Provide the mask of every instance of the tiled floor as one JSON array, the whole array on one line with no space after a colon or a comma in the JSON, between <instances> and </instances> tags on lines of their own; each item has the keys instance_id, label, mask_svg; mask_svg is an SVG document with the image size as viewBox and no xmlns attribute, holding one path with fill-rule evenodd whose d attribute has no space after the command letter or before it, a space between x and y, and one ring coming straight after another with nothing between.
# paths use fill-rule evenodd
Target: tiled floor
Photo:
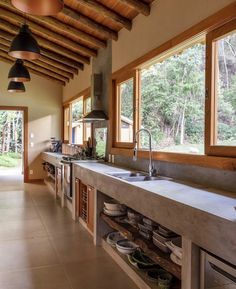
<instances>
[{"instance_id":1,"label":"tiled floor","mask_svg":"<svg viewBox=\"0 0 236 289\"><path fill-rule=\"evenodd\" d=\"M23 185L20 177L6 176L0 176L0 289L111 289L134 289L138 288L134 284L106 253L102 248L94 247L90 235L80 225L73 222L68 211L61 209L47 190L44 185Z\"/></svg>"}]
</instances>

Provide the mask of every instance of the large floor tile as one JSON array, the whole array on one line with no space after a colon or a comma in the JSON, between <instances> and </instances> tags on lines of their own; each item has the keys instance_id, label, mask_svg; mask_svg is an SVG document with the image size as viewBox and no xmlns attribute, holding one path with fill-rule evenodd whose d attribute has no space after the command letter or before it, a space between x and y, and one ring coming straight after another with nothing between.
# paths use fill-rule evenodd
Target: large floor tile
<instances>
[{"instance_id":1,"label":"large floor tile","mask_svg":"<svg viewBox=\"0 0 236 289\"><path fill-rule=\"evenodd\" d=\"M0 208L0 222L3 221L8 221L23 220L38 219L39 217L38 213L37 212L34 207L26 207L24 208Z\"/></svg>"},{"instance_id":2,"label":"large floor tile","mask_svg":"<svg viewBox=\"0 0 236 289\"><path fill-rule=\"evenodd\" d=\"M62 267L57 265L56 266L41 268L29 270L19 271L14 272L0 273L0 289L72 289Z\"/></svg>"},{"instance_id":3,"label":"large floor tile","mask_svg":"<svg viewBox=\"0 0 236 289\"><path fill-rule=\"evenodd\" d=\"M9 208L21 208L32 207L34 206L31 199L29 198L7 198L5 199L0 199L0 209Z\"/></svg>"},{"instance_id":4,"label":"large floor tile","mask_svg":"<svg viewBox=\"0 0 236 289\"><path fill-rule=\"evenodd\" d=\"M50 242L47 238L37 238L35 239L14 240L8 241L0 241L0 272L23 269L26 268L31 268L49 265L53 265L58 264L58 259L54 249Z\"/></svg>"},{"instance_id":5,"label":"large floor tile","mask_svg":"<svg viewBox=\"0 0 236 289\"><path fill-rule=\"evenodd\" d=\"M107 255L103 257L77 263L71 263L64 267L71 281L73 289L111 289L109 288L116 289L137 289L136 285L132 282L130 278L123 272L119 266L115 264L113 260Z\"/></svg>"},{"instance_id":6,"label":"large floor tile","mask_svg":"<svg viewBox=\"0 0 236 289\"><path fill-rule=\"evenodd\" d=\"M101 247L95 247L93 244L92 239L88 234L82 232L79 234L75 234L70 236L57 238L57 237L52 238L52 242L57 252L59 258L62 263L80 262L98 258L103 256L107 254L106 253Z\"/></svg>"},{"instance_id":7,"label":"large floor tile","mask_svg":"<svg viewBox=\"0 0 236 289\"><path fill-rule=\"evenodd\" d=\"M39 212L40 216L44 222L49 223L53 221L59 221L64 222L68 221L69 222L73 222L72 218L71 217L71 212L66 208L61 208L60 204L58 202L57 204L40 206L37 206L37 211Z\"/></svg>"},{"instance_id":8,"label":"large floor tile","mask_svg":"<svg viewBox=\"0 0 236 289\"><path fill-rule=\"evenodd\" d=\"M23 239L30 238L43 237L47 237L47 233L40 219L33 219L29 220L22 220L8 221L0 222L0 240L4 240Z\"/></svg>"}]
</instances>

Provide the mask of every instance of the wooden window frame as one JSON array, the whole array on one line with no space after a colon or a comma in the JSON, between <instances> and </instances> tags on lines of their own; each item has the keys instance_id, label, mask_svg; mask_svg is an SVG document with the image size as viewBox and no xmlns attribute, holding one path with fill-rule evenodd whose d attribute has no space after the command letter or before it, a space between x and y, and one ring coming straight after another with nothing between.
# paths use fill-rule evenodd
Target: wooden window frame
<instances>
[{"instance_id":1,"label":"wooden window frame","mask_svg":"<svg viewBox=\"0 0 236 289\"><path fill-rule=\"evenodd\" d=\"M111 154L132 157L133 153L133 144L117 143L116 140L116 121L116 89L117 81L130 74L136 75L135 87L136 99L135 104L137 108L140 104L140 96L137 91L140 86L140 82L137 74L140 68L142 68L144 64L161 55L169 52L175 48L178 49L178 47L192 40L193 42L197 38L204 37L212 31L222 27L226 24L236 19L235 8L236 10L236 0L235 2L227 6L216 13L197 24L158 47L154 49L122 68L112 74L111 83L111 94L109 106L110 132L109 143L109 151ZM212 131L212 121L209 123L209 108L213 105L212 101L207 97L206 113L205 118L205 155L200 155L183 153L161 152L157 151L153 152L153 158L157 160L178 163L227 170L236 170L236 159L234 154L229 150L226 154L223 147L214 148L214 155L210 152L211 146L206 144L212 143L212 132L210 135L208 131ZM149 155L148 151L140 150L138 152L138 157L147 159ZM206 96L208 96L211 91L209 91L209 80L206 76ZM140 123L140 116L135 112L136 126ZM209 68L209 62L206 58L206 72Z\"/></svg>"},{"instance_id":2,"label":"wooden window frame","mask_svg":"<svg viewBox=\"0 0 236 289\"><path fill-rule=\"evenodd\" d=\"M72 144L72 102L73 103L80 100L82 97L83 103L83 115L85 115L87 113L85 105L87 99L91 97L90 94L90 88L87 88L75 96L71 98L67 101L63 103L63 140L65 143L69 143ZM69 134L69 139L68 141L64 139L64 127L65 123L64 116L64 110L67 108L69 108L70 114L70 118L69 123L70 121ZM85 123L83 123L83 142L84 143L80 144L73 143L75 145L83 146L87 142L86 138ZM92 131L92 124L91 126L91 133ZM92 133L91 134L92 136Z\"/></svg>"},{"instance_id":3,"label":"wooden window frame","mask_svg":"<svg viewBox=\"0 0 236 289\"><path fill-rule=\"evenodd\" d=\"M117 140L119 140L120 128L120 97L119 88L121 84L131 79L133 79L133 138L135 133L137 125L137 113L136 115L137 109L137 99L136 95L137 87L137 76L136 71L131 71L118 78L117 78L113 84L114 86L114 90L115 94L114 97L115 113L114 118L115 116L114 126L115 132L115 136L113 144L115 147L124 148L132 148L134 145L134 141L130 142L122 142Z\"/></svg>"},{"instance_id":4,"label":"wooden window frame","mask_svg":"<svg viewBox=\"0 0 236 289\"><path fill-rule=\"evenodd\" d=\"M236 157L236 146L229 146L217 145L217 121L218 123L217 114L217 97L216 82L217 56L217 41L226 35L233 31L236 31L236 18L228 23L208 33L206 37L207 45L206 82L206 99L205 108L206 106L205 115L206 119L205 130L205 154L213 156Z\"/></svg>"}]
</instances>

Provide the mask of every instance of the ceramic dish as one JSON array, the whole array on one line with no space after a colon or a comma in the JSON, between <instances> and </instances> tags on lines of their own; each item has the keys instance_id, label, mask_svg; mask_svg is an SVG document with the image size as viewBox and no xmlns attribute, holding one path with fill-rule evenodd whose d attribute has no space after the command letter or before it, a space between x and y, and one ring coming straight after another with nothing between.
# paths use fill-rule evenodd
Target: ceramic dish
<instances>
[{"instance_id":1,"label":"ceramic dish","mask_svg":"<svg viewBox=\"0 0 236 289\"><path fill-rule=\"evenodd\" d=\"M125 209L124 205L123 205L119 203L115 200L109 200L111 201L104 202L105 209L109 211L118 211L123 210Z\"/></svg>"},{"instance_id":2,"label":"ceramic dish","mask_svg":"<svg viewBox=\"0 0 236 289\"><path fill-rule=\"evenodd\" d=\"M107 243L114 247L115 247L117 242L121 240L125 240L125 239L121 234L120 232L112 232L108 234L106 239Z\"/></svg>"},{"instance_id":3,"label":"ceramic dish","mask_svg":"<svg viewBox=\"0 0 236 289\"><path fill-rule=\"evenodd\" d=\"M162 269L150 269L152 270L148 270L147 273L147 278L149 281L157 283L158 281L158 277L161 273L162 274L166 273L166 271Z\"/></svg>"},{"instance_id":4,"label":"ceramic dish","mask_svg":"<svg viewBox=\"0 0 236 289\"><path fill-rule=\"evenodd\" d=\"M159 233L160 233L164 236L168 238L168 237L172 237L177 236L174 232L160 225L159 225L158 229Z\"/></svg>"},{"instance_id":5,"label":"ceramic dish","mask_svg":"<svg viewBox=\"0 0 236 289\"><path fill-rule=\"evenodd\" d=\"M121 211L117 210L119 211L112 210L108 210L104 208L104 214L107 214L105 215L116 217L125 215L127 213L125 211Z\"/></svg>"},{"instance_id":6,"label":"ceramic dish","mask_svg":"<svg viewBox=\"0 0 236 289\"><path fill-rule=\"evenodd\" d=\"M165 253L169 253L171 252L169 248L164 244L158 240L154 237L153 238L153 244L159 248L159 249Z\"/></svg>"},{"instance_id":7,"label":"ceramic dish","mask_svg":"<svg viewBox=\"0 0 236 289\"><path fill-rule=\"evenodd\" d=\"M121 240L116 243L116 247L119 252L123 254L130 254L134 252L138 247L136 244L128 240Z\"/></svg>"},{"instance_id":8,"label":"ceramic dish","mask_svg":"<svg viewBox=\"0 0 236 289\"><path fill-rule=\"evenodd\" d=\"M148 233L152 233L152 230L151 230L144 225L145 224L138 223L138 226L141 231Z\"/></svg>"},{"instance_id":9,"label":"ceramic dish","mask_svg":"<svg viewBox=\"0 0 236 289\"><path fill-rule=\"evenodd\" d=\"M157 227L158 225L158 224L150 219L149 219L145 217L143 217L143 219L142 219L144 224L146 224L153 227Z\"/></svg>"},{"instance_id":10,"label":"ceramic dish","mask_svg":"<svg viewBox=\"0 0 236 289\"><path fill-rule=\"evenodd\" d=\"M153 232L153 236L156 237L154 238L165 244L165 242L172 241L173 239L180 238L175 236L173 237L167 237L162 235L158 230L154 230Z\"/></svg>"},{"instance_id":11,"label":"ceramic dish","mask_svg":"<svg viewBox=\"0 0 236 289\"><path fill-rule=\"evenodd\" d=\"M136 222L137 223L141 221L142 217L142 215L131 210L128 210L127 213L128 219L133 222Z\"/></svg>"},{"instance_id":12,"label":"ceramic dish","mask_svg":"<svg viewBox=\"0 0 236 289\"><path fill-rule=\"evenodd\" d=\"M171 261L180 266L182 266L182 259L178 258L178 256L177 256L173 253L170 254L170 259L173 260Z\"/></svg>"},{"instance_id":13,"label":"ceramic dish","mask_svg":"<svg viewBox=\"0 0 236 289\"><path fill-rule=\"evenodd\" d=\"M171 241L165 242L165 244L174 254L175 255L180 259L182 259L182 255L183 251L181 247L181 237L180 237L176 238L177 239Z\"/></svg>"},{"instance_id":14,"label":"ceramic dish","mask_svg":"<svg viewBox=\"0 0 236 289\"><path fill-rule=\"evenodd\" d=\"M138 269L141 270L146 270L158 267L158 265L154 263L145 255L144 256L142 252L139 251L141 250L136 250L135 252L129 255L128 254L128 259L131 265L132 265Z\"/></svg>"},{"instance_id":15,"label":"ceramic dish","mask_svg":"<svg viewBox=\"0 0 236 289\"><path fill-rule=\"evenodd\" d=\"M139 234L145 238L145 239L150 240L152 239L152 233L150 232L145 232L141 230L139 230Z\"/></svg>"},{"instance_id":16,"label":"ceramic dish","mask_svg":"<svg viewBox=\"0 0 236 289\"><path fill-rule=\"evenodd\" d=\"M158 288L161 289L168 289L170 288L173 276L167 272L166 273L160 274L158 277Z\"/></svg>"}]
</instances>

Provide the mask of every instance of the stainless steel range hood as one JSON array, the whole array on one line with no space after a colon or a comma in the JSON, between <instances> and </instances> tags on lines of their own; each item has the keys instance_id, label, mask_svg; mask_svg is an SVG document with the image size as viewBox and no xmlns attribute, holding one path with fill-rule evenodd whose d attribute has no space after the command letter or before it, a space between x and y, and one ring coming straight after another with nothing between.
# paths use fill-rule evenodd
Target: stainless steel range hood
<instances>
[{"instance_id":1,"label":"stainless steel range hood","mask_svg":"<svg viewBox=\"0 0 236 289\"><path fill-rule=\"evenodd\" d=\"M104 111L102 109L102 103L101 99L102 95L102 74L93 74L91 78L91 104L92 110L81 119L78 121L82 122L87 123L98 121L100 121L107 120L108 118Z\"/></svg>"}]
</instances>

